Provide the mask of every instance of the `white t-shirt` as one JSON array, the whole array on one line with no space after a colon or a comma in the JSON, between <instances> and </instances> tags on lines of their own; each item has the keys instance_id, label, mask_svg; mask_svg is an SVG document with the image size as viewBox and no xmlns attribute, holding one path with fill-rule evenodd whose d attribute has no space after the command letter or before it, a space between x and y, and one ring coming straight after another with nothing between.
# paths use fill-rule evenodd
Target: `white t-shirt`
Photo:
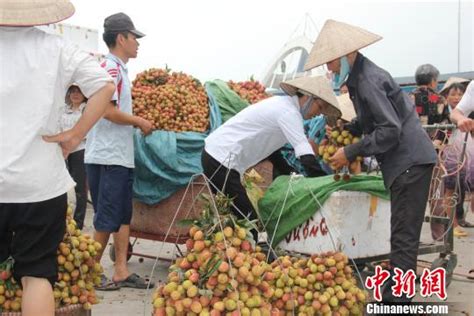
<instances>
[{"instance_id":1,"label":"white t-shirt","mask_svg":"<svg viewBox=\"0 0 474 316\"><path fill-rule=\"evenodd\" d=\"M287 143L291 144L295 150L295 155L298 157L309 154L315 155L304 132L303 118L300 112L297 97L281 96L275 96L247 107L210 134L205 140L205 149L207 153L227 168L237 170L242 176L248 168L253 166Z\"/></svg>"},{"instance_id":2,"label":"white t-shirt","mask_svg":"<svg viewBox=\"0 0 474 316\"><path fill-rule=\"evenodd\" d=\"M74 127L81 117L86 105L87 104L83 103L76 109L73 109L71 106L66 104L60 120L60 130L62 131L66 131L71 129ZM85 148L85 138L78 146L75 150L71 152L75 152L86 149Z\"/></svg>"},{"instance_id":3,"label":"white t-shirt","mask_svg":"<svg viewBox=\"0 0 474 316\"><path fill-rule=\"evenodd\" d=\"M460 110L463 114L468 115L473 111L474 111L474 81L471 81L468 86L467 85L466 91L457 106L456 109Z\"/></svg>"},{"instance_id":4,"label":"white t-shirt","mask_svg":"<svg viewBox=\"0 0 474 316\"><path fill-rule=\"evenodd\" d=\"M86 97L90 97L112 79L89 54L80 50L74 45L67 43L57 36L48 34L34 27L0 27L0 203L28 203L44 201L65 193L75 185L67 171L60 146L56 143L46 143L41 136L59 133L59 119L63 109L66 90L72 83L76 83Z\"/></svg>"}]
</instances>

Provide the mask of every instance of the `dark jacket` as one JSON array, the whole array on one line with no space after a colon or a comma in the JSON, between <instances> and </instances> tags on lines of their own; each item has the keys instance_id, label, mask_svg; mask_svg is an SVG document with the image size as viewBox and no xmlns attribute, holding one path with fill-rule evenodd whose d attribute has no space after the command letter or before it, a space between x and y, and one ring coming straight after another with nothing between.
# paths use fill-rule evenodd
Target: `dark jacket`
<instances>
[{"instance_id":1,"label":"dark jacket","mask_svg":"<svg viewBox=\"0 0 474 316\"><path fill-rule=\"evenodd\" d=\"M435 150L429 137L422 127L414 106L406 93L404 93L388 72L379 67L359 53L358 53L347 82L348 89L357 115L356 119L352 122L352 128L360 131L365 136L359 143L351 145L345 147L345 153L348 160L352 161L358 156L375 156L382 170L385 186L390 188L394 180L405 171L414 165L435 164L437 159Z\"/></svg>"}]
</instances>

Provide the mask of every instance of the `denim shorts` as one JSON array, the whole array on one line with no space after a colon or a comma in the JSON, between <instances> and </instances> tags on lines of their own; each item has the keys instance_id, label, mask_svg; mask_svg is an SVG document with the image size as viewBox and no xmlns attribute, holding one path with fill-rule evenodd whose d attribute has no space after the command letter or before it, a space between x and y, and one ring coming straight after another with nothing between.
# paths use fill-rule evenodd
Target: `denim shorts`
<instances>
[{"instance_id":1,"label":"denim shorts","mask_svg":"<svg viewBox=\"0 0 474 316\"><path fill-rule=\"evenodd\" d=\"M115 165L86 164L86 170L90 192L94 209L94 227L97 232L118 232L121 225L129 225L131 221L133 208L132 204L133 176L133 169Z\"/></svg>"}]
</instances>

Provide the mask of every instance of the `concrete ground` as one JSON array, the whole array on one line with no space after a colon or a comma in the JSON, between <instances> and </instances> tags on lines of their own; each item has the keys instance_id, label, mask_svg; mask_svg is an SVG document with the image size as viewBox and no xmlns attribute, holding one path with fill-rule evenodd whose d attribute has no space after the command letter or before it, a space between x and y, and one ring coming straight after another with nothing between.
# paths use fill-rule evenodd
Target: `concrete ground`
<instances>
[{"instance_id":1,"label":"concrete ground","mask_svg":"<svg viewBox=\"0 0 474 316\"><path fill-rule=\"evenodd\" d=\"M92 315L113 316L151 315L152 309L151 305L152 289L148 290L121 289L113 292L97 292L102 302L92 308ZM454 276L453 280L448 289L448 297L447 301L450 308L450 315L463 316L474 315L474 281L470 281L461 276ZM156 260L132 256L129 262L129 270L145 277L151 277L154 282L158 283L166 281L168 262L164 261L157 261L153 275L152 271ZM455 252L458 256L458 263L455 272L463 272L474 268L474 228L468 229L469 237L455 239ZM174 245L142 239L136 241L133 252L162 257L173 258L176 252ZM113 264L108 255L110 244L106 250L102 263L107 276L111 277L113 273ZM92 233L92 210L89 204L84 229L86 233ZM429 224L424 224L422 235L422 241L431 242ZM439 256L435 254L422 256L418 258L430 262ZM415 301L436 301L436 298L427 299L417 296ZM467 221L474 222L474 214L470 212L467 216Z\"/></svg>"}]
</instances>

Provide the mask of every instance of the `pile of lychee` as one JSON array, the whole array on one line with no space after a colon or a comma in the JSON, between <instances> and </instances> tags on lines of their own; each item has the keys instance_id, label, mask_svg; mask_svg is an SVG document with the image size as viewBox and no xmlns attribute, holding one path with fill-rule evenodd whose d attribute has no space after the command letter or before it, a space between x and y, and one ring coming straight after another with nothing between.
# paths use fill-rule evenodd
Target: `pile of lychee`
<instances>
[{"instance_id":1,"label":"pile of lychee","mask_svg":"<svg viewBox=\"0 0 474 316\"><path fill-rule=\"evenodd\" d=\"M271 96L265 92L266 89L264 85L252 78L250 80L246 81L239 82L235 82L231 80L228 83L229 87L239 95L239 96L250 104L254 104Z\"/></svg>"},{"instance_id":2,"label":"pile of lychee","mask_svg":"<svg viewBox=\"0 0 474 316\"><path fill-rule=\"evenodd\" d=\"M163 69L152 68L138 74L133 83L132 93L133 103L133 113L152 122L153 129L180 132L192 131L199 132L205 132L209 126L209 108L207 95L203 86L198 80L193 77L182 72L171 72L169 68Z\"/></svg>"},{"instance_id":3,"label":"pile of lychee","mask_svg":"<svg viewBox=\"0 0 474 316\"><path fill-rule=\"evenodd\" d=\"M94 259L101 247L100 243L96 242L88 235L84 235L77 227L76 223L72 217L72 210L69 208L67 212L66 232L63 240L60 244L57 252L58 270L58 279L54 286L53 291L55 300L56 308L77 304L81 304L84 309L91 309L92 304L97 304L98 300L95 292L94 285L99 285L101 280L100 276L103 271L102 267L99 262ZM12 262L10 258L3 267L0 265L0 287L0 311L20 311L22 292L20 285L16 283L12 276Z\"/></svg>"},{"instance_id":4,"label":"pile of lychee","mask_svg":"<svg viewBox=\"0 0 474 316\"><path fill-rule=\"evenodd\" d=\"M12 272L13 260L10 258L4 262L0 263L0 312L17 312L21 310L22 289L16 282L12 276Z\"/></svg>"},{"instance_id":5,"label":"pile of lychee","mask_svg":"<svg viewBox=\"0 0 474 316\"><path fill-rule=\"evenodd\" d=\"M103 268L95 258L97 254L101 249L101 244L97 242L89 235L82 234L81 230L77 228L77 226L72 216L72 210L68 209L66 232L64 240L60 243L58 251L58 262L59 266L58 281L55 285L54 290L54 295L57 306L61 306L73 304L82 304L85 309L90 309L93 304L99 303L93 286L100 285Z\"/></svg>"},{"instance_id":6,"label":"pile of lychee","mask_svg":"<svg viewBox=\"0 0 474 316\"><path fill-rule=\"evenodd\" d=\"M154 315L244 315L362 315L367 294L356 286L356 282L346 256L341 253L327 253L306 258L283 256L269 264L259 246L255 246L247 229L238 225L228 225L208 235L205 229L193 225L189 231L189 238L186 243L187 251L185 256L177 259L170 268L166 283L160 285L153 296Z\"/></svg>"},{"instance_id":7,"label":"pile of lychee","mask_svg":"<svg viewBox=\"0 0 474 316\"><path fill-rule=\"evenodd\" d=\"M273 272L275 277L275 282L271 284L275 287L271 305L279 311L279 315L292 315L293 311L299 315L363 315L364 308L367 297L367 293L359 288L353 274L352 268L348 264L347 256L339 252L329 252L317 255L313 255L309 258L300 258L285 256L272 263Z\"/></svg>"}]
</instances>

